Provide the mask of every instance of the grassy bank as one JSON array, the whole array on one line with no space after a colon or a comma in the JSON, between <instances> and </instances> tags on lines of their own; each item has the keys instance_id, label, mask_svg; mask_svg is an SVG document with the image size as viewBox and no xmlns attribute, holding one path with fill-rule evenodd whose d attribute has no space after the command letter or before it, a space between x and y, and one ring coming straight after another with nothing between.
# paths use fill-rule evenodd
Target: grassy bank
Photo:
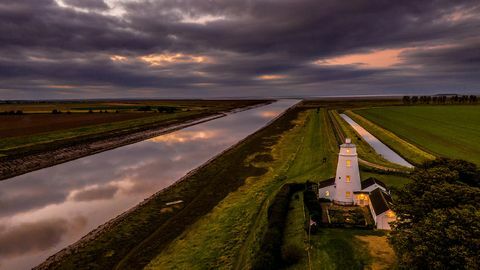
<instances>
[{"instance_id":1,"label":"grassy bank","mask_svg":"<svg viewBox=\"0 0 480 270\"><path fill-rule=\"evenodd\" d=\"M360 115L384 129L388 130L409 143L413 144L426 151L438 156L467 160L480 165L480 106L474 105L470 106L413 106L373 108L358 110L354 113ZM373 130L373 134L377 135L377 130Z\"/></svg>"},{"instance_id":2,"label":"grassy bank","mask_svg":"<svg viewBox=\"0 0 480 270\"><path fill-rule=\"evenodd\" d=\"M196 269L213 268L228 269L235 268L240 269L243 265L251 263L251 256L258 245L267 220L265 212L269 202L275 193L286 180L283 173L288 169L289 164L296 155L298 148L303 140L302 131L308 119L308 114L301 112L294 119L294 127L287 132L277 134L277 142L264 150L254 148L243 162L258 167L268 170L265 175L249 177L243 186L236 191L231 193L223 200L209 213L188 229L181 237L176 239L166 250L158 255L147 268L152 269ZM270 154L273 159L267 162L257 161L256 156Z\"/></svg>"},{"instance_id":3,"label":"grassy bank","mask_svg":"<svg viewBox=\"0 0 480 270\"><path fill-rule=\"evenodd\" d=\"M389 147L400 155L409 162L416 165L420 164L427 160L431 160L435 158L435 156L421 149L415 145L399 137L392 132L372 122L358 114L352 111L344 112L356 122L380 140Z\"/></svg>"}]
</instances>

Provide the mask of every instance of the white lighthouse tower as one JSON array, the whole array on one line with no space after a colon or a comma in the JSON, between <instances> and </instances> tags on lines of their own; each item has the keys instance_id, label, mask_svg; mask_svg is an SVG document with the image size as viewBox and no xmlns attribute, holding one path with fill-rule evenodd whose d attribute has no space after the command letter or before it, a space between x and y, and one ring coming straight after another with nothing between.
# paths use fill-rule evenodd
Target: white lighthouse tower
<instances>
[{"instance_id":1,"label":"white lighthouse tower","mask_svg":"<svg viewBox=\"0 0 480 270\"><path fill-rule=\"evenodd\" d=\"M359 170L357 153L355 144L352 144L350 139L348 137L343 145L341 145L339 154L336 174L335 181L335 189L334 202L341 204L354 204L354 196L353 192L361 190L361 182Z\"/></svg>"}]
</instances>

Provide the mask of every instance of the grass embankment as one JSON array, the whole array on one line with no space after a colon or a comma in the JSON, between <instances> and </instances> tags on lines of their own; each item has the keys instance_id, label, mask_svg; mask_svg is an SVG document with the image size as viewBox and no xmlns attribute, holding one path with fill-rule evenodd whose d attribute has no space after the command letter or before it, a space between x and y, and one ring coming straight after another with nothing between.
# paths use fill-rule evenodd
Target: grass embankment
<instances>
[{"instance_id":1,"label":"grass embankment","mask_svg":"<svg viewBox=\"0 0 480 270\"><path fill-rule=\"evenodd\" d=\"M276 143L283 138L282 134L294 128L293 120L297 119L300 109L291 109L282 117L278 119L270 125L250 136L242 142L188 176L181 182L166 189L153 197L141 206L130 212L108 229L103 231L96 239L84 243L72 253L66 255L62 260L53 263L49 268L62 269L86 268L91 269L135 269L142 268L164 249L173 240L181 241L184 236L177 238L188 228L194 228L198 225L197 221L203 217L215 217L217 209L224 207L219 203L247 182L256 184L256 177L266 174L268 170L262 166L254 166L253 163L269 162L268 154ZM239 215L220 220L226 223L230 233L225 239L223 229L213 224L207 224L205 238L210 246L206 246L200 241L185 244L196 252L194 265L206 267L217 265L221 266L227 255L232 253L227 249L220 249L224 243L231 243L233 247L237 246L238 237L236 232L244 229L237 222L248 218L248 208L243 205L231 205L230 211ZM165 206L168 201L184 200L178 208ZM252 196L247 203L257 205L256 196ZM262 156L253 161L257 152ZM290 152L290 149L279 149L278 151ZM263 191L256 195L261 198Z\"/></svg>"},{"instance_id":2,"label":"grass embankment","mask_svg":"<svg viewBox=\"0 0 480 270\"><path fill-rule=\"evenodd\" d=\"M468 106L418 106L386 107L357 110L354 112L379 126L394 133L404 140L419 147L424 150L438 156L467 160L480 165L480 106L476 105ZM378 130L372 130L373 134L377 135Z\"/></svg>"},{"instance_id":3,"label":"grass embankment","mask_svg":"<svg viewBox=\"0 0 480 270\"><path fill-rule=\"evenodd\" d=\"M269 148L261 149L256 147L252 148L248 156L241 162L269 170L266 174L254 177L249 177L243 186L236 191L231 193L214 208L211 212L189 228L181 237L176 239L169 247L156 257L147 268L152 269L203 269L208 268L213 269L218 268L225 269L234 268L241 269L245 265L249 265L252 261L253 250L258 247L264 229L267 223L266 210L272 197L285 181L283 174L288 168L303 141L302 130L308 120L308 114L300 113L297 117L293 118L295 127L287 132L274 135L270 140L278 141ZM273 158L260 161L257 157L266 155Z\"/></svg>"},{"instance_id":4,"label":"grass embankment","mask_svg":"<svg viewBox=\"0 0 480 270\"><path fill-rule=\"evenodd\" d=\"M375 164L389 168L397 169L401 170L405 170L406 168L402 166L388 161L381 156L366 142L362 138L338 113L337 111L329 111L332 120L338 123L340 130L346 138L350 138L356 146L359 158Z\"/></svg>"},{"instance_id":5,"label":"grass embankment","mask_svg":"<svg viewBox=\"0 0 480 270\"><path fill-rule=\"evenodd\" d=\"M421 164L427 160L433 160L435 156L427 152L399 137L392 132L386 129L379 126L363 117L362 116L351 111L346 111L345 113L360 125L372 134L389 147L400 155L409 162L415 165Z\"/></svg>"}]
</instances>

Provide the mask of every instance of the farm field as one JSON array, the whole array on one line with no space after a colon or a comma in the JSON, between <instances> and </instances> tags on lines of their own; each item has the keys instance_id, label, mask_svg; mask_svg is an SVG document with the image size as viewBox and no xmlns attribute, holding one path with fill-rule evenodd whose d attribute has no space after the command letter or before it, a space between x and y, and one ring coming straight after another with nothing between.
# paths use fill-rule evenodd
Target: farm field
<instances>
[{"instance_id":1,"label":"farm field","mask_svg":"<svg viewBox=\"0 0 480 270\"><path fill-rule=\"evenodd\" d=\"M440 156L465 160L473 162L480 166L480 106L418 106L384 107L355 110L354 113L358 114L381 127L393 132L401 138L436 156ZM375 135L380 135L374 130L368 130Z\"/></svg>"}]
</instances>

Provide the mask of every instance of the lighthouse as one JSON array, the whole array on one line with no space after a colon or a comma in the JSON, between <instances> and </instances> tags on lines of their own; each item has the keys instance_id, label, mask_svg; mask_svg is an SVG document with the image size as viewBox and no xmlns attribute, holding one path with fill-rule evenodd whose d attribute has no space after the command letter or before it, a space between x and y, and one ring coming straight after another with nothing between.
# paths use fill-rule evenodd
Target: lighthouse
<instances>
[{"instance_id":1,"label":"lighthouse","mask_svg":"<svg viewBox=\"0 0 480 270\"><path fill-rule=\"evenodd\" d=\"M354 204L354 196L353 192L358 191L362 189L358 163L358 158L355 144L351 143L351 141L348 137L345 141L345 143L340 146L340 149L335 180L335 194L333 199L335 203L347 205Z\"/></svg>"}]
</instances>

